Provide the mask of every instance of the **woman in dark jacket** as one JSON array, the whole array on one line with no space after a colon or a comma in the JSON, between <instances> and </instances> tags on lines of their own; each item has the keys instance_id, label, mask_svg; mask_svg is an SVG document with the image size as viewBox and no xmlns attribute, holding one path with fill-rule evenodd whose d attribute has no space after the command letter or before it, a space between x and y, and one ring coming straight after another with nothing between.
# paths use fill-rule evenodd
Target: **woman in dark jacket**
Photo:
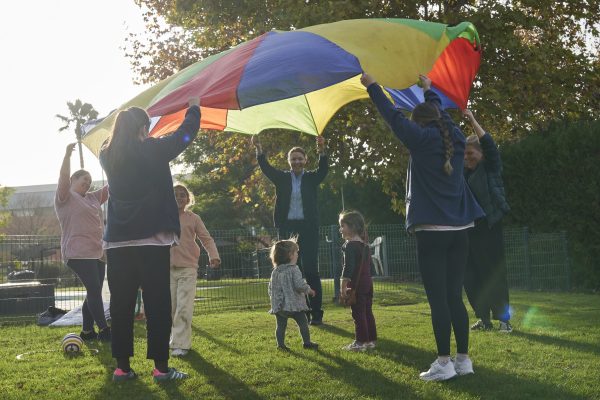
<instances>
[{"instance_id":1,"label":"woman in dark jacket","mask_svg":"<svg viewBox=\"0 0 600 400\"><path fill-rule=\"evenodd\" d=\"M465 110L464 114L470 122L476 134L467 138L464 175L468 185L486 214L484 218L476 220L474 228L469 230L469 255L464 285L466 294L478 320L470 329L475 330L489 330L493 328L490 318L490 311L493 319L500 321L499 331L507 333L513 331L510 323L509 298L506 267L505 263L502 218L510 210L505 198L504 186L501 175L502 171L502 163L497 147L490 134L485 132L474 117L470 110Z\"/></svg>"},{"instance_id":2,"label":"woman in dark jacket","mask_svg":"<svg viewBox=\"0 0 600 400\"><path fill-rule=\"evenodd\" d=\"M149 117L143 109L132 107L118 114L109 143L102 148L99 159L108 179L110 195L108 203L107 222L104 238L104 246L107 250L108 280L111 293L110 311L112 320L112 353L117 362L117 368L112 376L114 381L128 380L137 377L130 366L129 358L133 355L133 320L138 288L142 287L147 325L147 358L154 360L155 367L152 373L155 381L159 382L186 378L187 374L168 367L170 330L171 326L170 263L170 247L177 242L180 231L178 209L174 194L169 162L183 152L196 136L200 125L199 99L189 100L189 107L184 121L172 135L159 138L148 138L150 123Z\"/></svg>"},{"instance_id":3,"label":"woman in dark jacket","mask_svg":"<svg viewBox=\"0 0 600 400\"><path fill-rule=\"evenodd\" d=\"M298 235L299 254L298 263L310 287L316 292L315 296L309 299L310 305L311 325L321 325L323 316L322 305L322 289L318 266L319 225L317 197L317 191L320 184L326 177L328 170L328 159L325 153L325 140L321 135L316 138L319 155L318 169L314 171L305 171L307 160L306 152L301 147L294 147L288 153L288 161L291 169L286 171L277 169L271 166L263 152L262 147L257 137L253 135L252 142L256 149L257 161L262 171L269 180L275 185L276 193L276 199L274 213L274 223L279 232L280 240L286 239Z\"/></svg>"},{"instance_id":4,"label":"woman in dark jacket","mask_svg":"<svg viewBox=\"0 0 600 400\"><path fill-rule=\"evenodd\" d=\"M483 216L483 212L466 185L462 175L464 159L465 140L463 134L445 111L441 109L441 99L431 88L431 79L420 74L419 79L424 92L425 102L416 106L410 120L388 100L382 89L371 76L364 74L361 79L376 107L395 135L410 151L410 160L407 179L406 204L406 223L408 231L415 233L417 245L417 261L429 303L438 357L431 365L429 370L420 374L420 378L427 381L447 380L457 375L473 374L473 366L468 354L469 325L467 312L462 299L462 289L468 251L467 229L473 226L473 221ZM457 354L455 362L450 359L450 342L452 329L456 340Z\"/></svg>"}]
</instances>

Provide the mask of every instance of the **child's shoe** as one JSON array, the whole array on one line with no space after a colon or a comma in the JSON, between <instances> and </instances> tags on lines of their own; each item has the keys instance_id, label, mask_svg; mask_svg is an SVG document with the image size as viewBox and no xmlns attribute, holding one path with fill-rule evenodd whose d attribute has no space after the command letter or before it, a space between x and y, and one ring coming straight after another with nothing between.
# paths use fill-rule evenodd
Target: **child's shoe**
<instances>
[{"instance_id":1,"label":"child's shoe","mask_svg":"<svg viewBox=\"0 0 600 400\"><path fill-rule=\"evenodd\" d=\"M374 349L376 347L376 343L375 341L371 341L369 342L365 342L364 345L366 349Z\"/></svg>"},{"instance_id":2,"label":"child's shoe","mask_svg":"<svg viewBox=\"0 0 600 400\"><path fill-rule=\"evenodd\" d=\"M88 332L86 332L82 330L79 336L80 336L82 340L86 341L95 340L98 338L98 334L93 330Z\"/></svg>"},{"instance_id":3,"label":"child's shoe","mask_svg":"<svg viewBox=\"0 0 600 400\"><path fill-rule=\"evenodd\" d=\"M304 349L310 349L317 350L319 346L317 343L311 342L307 342L309 343L304 343L303 346Z\"/></svg>"},{"instance_id":4,"label":"child's shoe","mask_svg":"<svg viewBox=\"0 0 600 400\"><path fill-rule=\"evenodd\" d=\"M164 373L160 372L159 370L155 368L152 373L154 382L158 383L165 382L173 380L179 380L186 379L190 376L188 374L177 370L174 368L168 368L168 372Z\"/></svg>"},{"instance_id":5,"label":"child's shoe","mask_svg":"<svg viewBox=\"0 0 600 400\"><path fill-rule=\"evenodd\" d=\"M343 347L344 350L359 352L367 350L364 344L360 342L356 341L355 341L350 344L346 346Z\"/></svg>"},{"instance_id":6,"label":"child's shoe","mask_svg":"<svg viewBox=\"0 0 600 400\"><path fill-rule=\"evenodd\" d=\"M110 327L106 327L99 332L97 336L100 341L105 342L111 342L112 338L111 329Z\"/></svg>"},{"instance_id":7,"label":"child's shoe","mask_svg":"<svg viewBox=\"0 0 600 400\"><path fill-rule=\"evenodd\" d=\"M137 376L133 369L130 369L130 371L126 372L119 368L116 368L114 372L112 378L113 382L121 382L134 379L138 377Z\"/></svg>"},{"instance_id":8,"label":"child's shoe","mask_svg":"<svg viewBox=\"0 0 600 400\"><path fill-rule=\"evenodd\" d=\"M187 349L183 349L177 348L172 350L171 355L175 357L183 357L187 355L188 354L188 350Z\"/></svg>"}]
</instances>

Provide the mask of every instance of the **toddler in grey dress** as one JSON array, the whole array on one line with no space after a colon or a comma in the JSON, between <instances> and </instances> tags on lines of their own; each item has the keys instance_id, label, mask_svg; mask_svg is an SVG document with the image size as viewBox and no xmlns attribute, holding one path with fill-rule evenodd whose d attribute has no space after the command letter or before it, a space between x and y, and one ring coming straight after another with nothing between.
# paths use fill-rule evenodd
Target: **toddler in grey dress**
<instances>
[{"instance_id":1,"label":"toddler in grey dress","mask_svg":"<svg viewBox=\"0 0 600 400\"><path fill-rule=\"evenodd\" d=\"M318 344L311 342L307 318L305 312L309 310L306 300L306 295L315 296L315 292L303 279L299 268L296 264L298 257L298 245L294 239L277 241L271 248L270 257L273 264L273 270L269 284L268 291L271 301L271 309L268 313L275 314L277 323L276 332L277 348L289 352L289 348L285 344L285 335L288 319L293 318L296 322L303 340L303 348L308 349L318 349Z\"/></svg>"}]
</instances>

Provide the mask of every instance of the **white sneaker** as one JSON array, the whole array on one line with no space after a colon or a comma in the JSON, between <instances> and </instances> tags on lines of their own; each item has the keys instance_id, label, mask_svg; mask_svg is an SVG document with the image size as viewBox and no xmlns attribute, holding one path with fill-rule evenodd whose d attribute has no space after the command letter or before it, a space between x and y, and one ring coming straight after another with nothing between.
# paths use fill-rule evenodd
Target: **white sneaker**
<instances>
[{"instance_id":1,"label":"white sneaker","mask_svg":"<svg viewBox=\"0 0 600 400\"><path fill-rule=\"evenodd\" d=\"M359 352L361 351L365 351L367 348L365 345L356 341L355 341L350 344L346 346L343 347L344 350Z\"/></svg>"},{"instance_id":2,"label":"white sneaker","mask_svg":"<svg viewBox=\"0 0 600 400\"><path fill-rule=\"evenodd\" d=\"M172 350L171 355L175 357L182 357L188 354L188 350L184 349L177 348Z\"/></svg>"},{"instance_id":3,"label":"white sneaker","mask_svg":"<svg viewBox=\"0 0 600 400\"><path fill-rule=\"evenodd\" d=\"M372 342L366 342L364 343L364 347L367 349L374 349L376 346L376 342L374 341L370 341Z\"/></svg>"},{"instance_id":4,"label":"white sneaker","mask_svg":"<svg viewBox=\"0 0 600 400\"><path fill-rule=\"evenodd\" d=\"M455 370L454 365L450 360L443 367L436 359L431 365L430 369L428 371L420 373L420 379L427 381L444 381L455 377L457 374Z\"/></svg>"},{"instance_id":5,"label":"white sneaker","mask_svg":"<svg viewBox=\"0 0 600 400\"><path fill-rule=\"evenodd\" d=\"M474 374L474 372L472 362L470 358L467 358L462 361L455 360L453 361L455 370L456 373L461 376L470 374Z\"/></svg>"}]
</instances>

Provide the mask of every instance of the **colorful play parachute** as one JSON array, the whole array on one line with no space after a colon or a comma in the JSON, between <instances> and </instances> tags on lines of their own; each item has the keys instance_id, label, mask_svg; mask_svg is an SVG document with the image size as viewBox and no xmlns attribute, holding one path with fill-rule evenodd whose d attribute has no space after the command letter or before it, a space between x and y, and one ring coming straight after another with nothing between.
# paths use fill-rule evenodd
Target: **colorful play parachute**
<instances>
[{"instance_id":1,"label":"colorful play parachute","mask_svg":"<svg viewBox=\"0 0 600 400\"><path fill-rule=\"evenodd\" d=\"M95 154L108 136L117 112L130 106L145 107L152 118L151 136L160 136L173 131L183 119L189 97L200 96L202 108L201 128L253 134L269 128L291 129L315 135L320 134L336 111L346 103L369 96L359 82L362 71L368 72L385 88L398 107L410 110L422 100L421 89L416 87L418 73L425 73L430 77L446 108L466 108L472 82L479 68L481 53L477 31L471 23L465 22L452 26L436 23L403 19L359 19L319 25L289 32L271 31L222 53L207 58L192 65L148 89L122 106L84 136L84 142Z\"/></svg>"}]
</instances>

